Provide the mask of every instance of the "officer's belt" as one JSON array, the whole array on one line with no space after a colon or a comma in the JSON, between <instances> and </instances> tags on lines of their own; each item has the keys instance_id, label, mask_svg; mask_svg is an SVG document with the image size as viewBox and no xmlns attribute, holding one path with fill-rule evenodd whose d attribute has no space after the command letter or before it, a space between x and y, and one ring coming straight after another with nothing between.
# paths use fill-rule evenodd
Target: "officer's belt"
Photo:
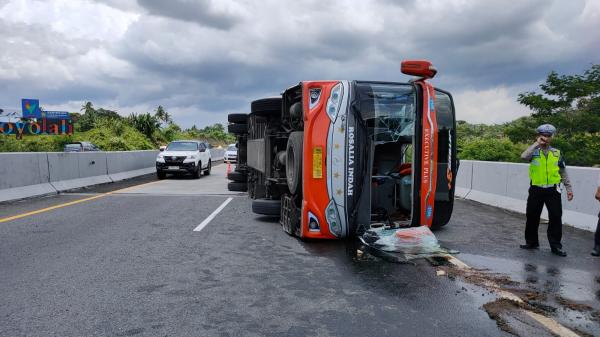
<instances>
[{"instance_id":1,"label":"officer's belt","mask_svg":"<svg viewBox=\"0 0 600 337\"><path fill-rule=\"evenodd\" d=\"M557 184L548 184L546 185L531 185L533 186L543 188L553 188L557 186Z\"/></svg>"}]
</instances>

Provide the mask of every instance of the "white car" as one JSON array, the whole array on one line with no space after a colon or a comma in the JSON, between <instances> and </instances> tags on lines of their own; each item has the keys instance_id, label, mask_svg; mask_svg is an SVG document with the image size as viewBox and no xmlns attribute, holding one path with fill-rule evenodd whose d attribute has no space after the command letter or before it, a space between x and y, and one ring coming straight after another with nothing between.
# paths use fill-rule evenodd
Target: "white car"
<instances>
[{"instance_id":1,"label":"white car","mask_svg":"<svg viewBox=\"0 0 600 337\"><path fill-rule=\"evenodd\" d=\"M164 179L168 173L190 173L198 179L203 171L205 175L209 175L211 170L211 155L208 144L200 141L191 140L189 141L174 141L168 144L165 150L160 152L156 159L156 170L158 179Z\"/></svg>"},{"instance_id":2,"label":"white car","mask_svg":"<svg viewBox=\"0 0 600 337\"><path fill-rule=\"evenodd\" d=\"M227 162L237 162L238 150L236 146L236 144L230 144L226 150L224 156L224 161Z\"/></svg>"}]
</instances>

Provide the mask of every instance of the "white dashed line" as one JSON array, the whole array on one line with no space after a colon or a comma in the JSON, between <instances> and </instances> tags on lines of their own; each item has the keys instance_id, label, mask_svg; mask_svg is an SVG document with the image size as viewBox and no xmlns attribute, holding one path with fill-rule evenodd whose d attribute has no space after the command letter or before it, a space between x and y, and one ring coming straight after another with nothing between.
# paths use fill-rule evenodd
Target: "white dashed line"
<instances>
[{"instance_id":1,"label":"white dashed line","mask_svg":"<svg viewBox=\"0 0 600 337\"><path fill-rule=\"evenodd\" d=\"M208 223L213 220L220 211L222 211L233 198L231 197L230 197L226 200L201 223L193 230L197 232L202 230Z\"/></svg>"}]
</instances>

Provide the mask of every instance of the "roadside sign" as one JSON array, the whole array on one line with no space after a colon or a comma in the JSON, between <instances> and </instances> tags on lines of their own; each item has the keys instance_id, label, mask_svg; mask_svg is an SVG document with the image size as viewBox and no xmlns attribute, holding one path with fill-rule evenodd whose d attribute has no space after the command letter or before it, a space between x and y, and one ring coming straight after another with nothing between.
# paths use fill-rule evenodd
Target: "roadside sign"
<instances>
[{"instance_id":1,"label":"roadside sign","mask_svg":"<svg viewBox=\"0 0 600 337\"><path fill-rule=\"evenodd\" d=\"M70 119L70 117L69 112L63 111L44 111L45 115L47 119L60 120L65 120Z\"/></svg>"},{"instance_id":2,"label":"roadside sign","mask_svg":"<svg viewBox=\"0 0 600 337\"><path fill-rule=\"evenodd\" d=\"M39 105L39 100L37 99L22 99L22 110L23 118L41 118L41 111Z\"/></svg>"}]
</instances>

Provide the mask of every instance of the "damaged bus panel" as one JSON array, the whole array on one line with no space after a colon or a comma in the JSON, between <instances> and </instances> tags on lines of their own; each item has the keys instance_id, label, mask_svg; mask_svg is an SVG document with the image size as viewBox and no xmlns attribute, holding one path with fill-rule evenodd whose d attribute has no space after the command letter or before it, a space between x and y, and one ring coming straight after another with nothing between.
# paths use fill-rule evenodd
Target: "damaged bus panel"
<instances>
[{"instance_id":1,"label":"damaged bus panel","mask_svg":"<svg viewBox=\"0 0 600 337\"><path fill-rule=\"evenodd\" d=\"M402 72L417 77L407 83L339 80L333 81L304 81L284 91L280 97L266 98L252 101L250 114L229 114L228 131L236 135L238 144L238 166L228 175L230 191L248 191L254 213L279 217L284 231L302 238L329 239L356 236L375 226L410 227L423 225L436 229L448 223L453 208L455 179L458 167L456 155L456 126L454 105L451 94L433 86L428 80L436 75L437 70L427 61L403 61L401 67Z\"/></svg>"}]
</instances>

